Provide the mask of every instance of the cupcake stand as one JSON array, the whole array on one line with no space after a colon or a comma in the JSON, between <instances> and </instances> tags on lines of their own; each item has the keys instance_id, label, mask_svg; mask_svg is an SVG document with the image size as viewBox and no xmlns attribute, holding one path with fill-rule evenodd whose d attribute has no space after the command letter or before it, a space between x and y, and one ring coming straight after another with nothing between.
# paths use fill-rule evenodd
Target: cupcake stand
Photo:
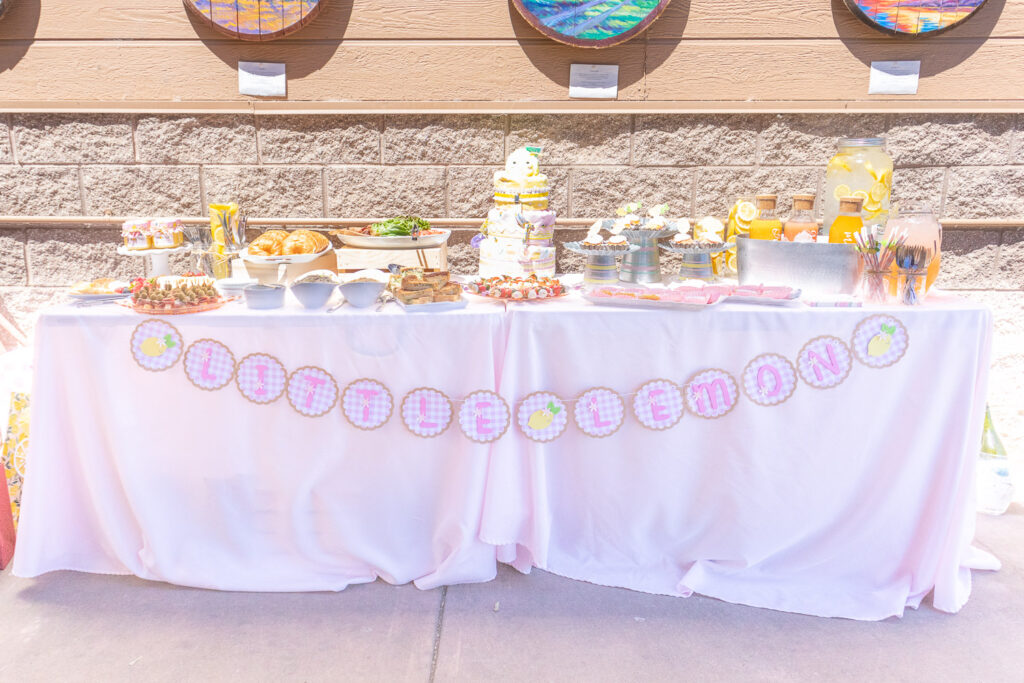
<instances>
[{"instance_id":1,"label":"cupcake stand","mask_svg":"<svg viewBox=\"0 0 1024 683\"><path fill-rule=\"evenodd\" d=\"M618 270L616 264L616 257L623 256L628 257L629 254L639 251L640 247L632 244L626 249L614 250L584 247L580 242L572 242L564 245L568 250L587 256L587 261L584 274L584 285L588 286L599 285L608 285L615 284L619 279Z\"/></svg>"},{"instance_id":2,"label":"cupcake stand","mask_svg":"<svg viewBox=\"0 0 1024 683\"><path fill-rule=\"evenodd\" d=\"M678 231L675 222L667 221L668 229L652 230L643 229L625 230L620 233L635 247L625 254L619 276L620 281L636 284L659 284L663 281L660 266L660 254L657 240L673 235ZM615 223L614 219L604 219L602 228L611 232Z\"/></svg>"},{"instance_id":3,"label":"cupcake stand","mask_svg":"<svg viewBox=\"0 0 1024 683\"><path fill-rule=\"evenodd\" d=\"M145 257L149 257L149 277L156 277L171 275L169 264L169 256L177 254L190 252L192 248L191 244L187 242L176 248L158 249L131 250L123 245L118 247L117 254L124 256Z\"/></svg>"},{"instance_id":4,"label":"cupcake stand","mask_svg":"<svg viewBox=\"0 0 1024 683\"><path fill-rule=\"evenodd\" d=\"M682 255L682 262L678 275L678 280L702 280L706 282L713 282L717 279L712 266L712 256L727 250L729 245L723 245L711 247L681 247L671 244L659 245L664 251Z\"/></svg>"}]
</instances>

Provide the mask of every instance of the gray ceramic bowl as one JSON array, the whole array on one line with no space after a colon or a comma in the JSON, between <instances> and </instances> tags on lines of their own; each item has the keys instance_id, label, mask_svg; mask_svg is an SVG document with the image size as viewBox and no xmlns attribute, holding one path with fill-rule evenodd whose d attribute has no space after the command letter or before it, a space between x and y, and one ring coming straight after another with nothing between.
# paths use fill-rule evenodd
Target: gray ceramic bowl
<instances>
[{"instance_id":1,"label":"gray ceramic bowl","mask_svg":"<svg viewBox=\"0 0 1024 683\"><path fill-rule=\"evenodd\" d=\"M364 281L362 282L350 282L339 285L339 287L346 300L353 306L359 308L363 308L371 306L375 303L386 286L386 282L374 282Z\"/></svg>"},{"instance_id":2,"label":"gray ceramic bowl","mask_svg":"<svg viewBox=\"0 0 1024 683\"><path fill-rule=\"evenodd\" d=\"M271 285L258 284L246 286L243 290L247 306L251 309L258 310L276 309L283 306L286 289L283 285Z\"/></svg>"},{"instance_id":3,"label":"gray ceramic bowl","mask_svg":"<svg viewBox=\"0 0 1024 683\"><path fill-rule=\"evenodd\" d=\"M291 291L303 306L308 309L317 309L323 307L331 297L336 287L335 283L319 282L301 282L290 285Z\"/></svg>"}]
</instances>

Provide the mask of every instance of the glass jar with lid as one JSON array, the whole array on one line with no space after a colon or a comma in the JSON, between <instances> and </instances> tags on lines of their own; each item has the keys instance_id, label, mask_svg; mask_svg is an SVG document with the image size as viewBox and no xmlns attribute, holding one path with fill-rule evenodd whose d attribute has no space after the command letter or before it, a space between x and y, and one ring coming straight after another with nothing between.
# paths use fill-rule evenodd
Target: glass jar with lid
<instances>
[{"instance_id":1,"label":"glass jar with lid","mask_svg":"<svg viewBox=\"0 0 1024 683\"><path fill-rule=\"evenodd\" d=\"M893 162L885 149L885 138L840 138L838 153L829 162L825 177L823 234L827 235L839 212L839 200L844 197L860 197L863 201L863 216L866 224L884 224L888 217L892 185Z\"/></svg>"}]
</instances>

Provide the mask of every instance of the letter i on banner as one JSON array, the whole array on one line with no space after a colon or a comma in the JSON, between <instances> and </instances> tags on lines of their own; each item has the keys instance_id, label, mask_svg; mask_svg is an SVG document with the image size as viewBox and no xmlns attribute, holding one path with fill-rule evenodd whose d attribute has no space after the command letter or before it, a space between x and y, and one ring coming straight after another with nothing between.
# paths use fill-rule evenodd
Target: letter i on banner
<instances>
[{"instance_id":1,"label":"letter i on banner","mask_svg":"<svg viewBox=\"0 0 1024 683\"><path fill-rule=\"evenodd\" d=\"M287 391L288 399L293 408L300 413L309 417L316 417L321 416L329 412L338 401L338 387L334 379L326 370L313 366L306 366L294 371L288 379Z\"/></svg>"},{"instance_id":2,"label":"letter i on banner","mask_svg":"<svg viewBox=\"0 0 1024 683\"><path fill-rule=\"evenodd\" d=\"M802 379L810 386L821 389L833 388L844 382L852 367L852 358L849 348L841 339L833 336L822 336L810 340L801 350L797 359L797 368Z\"/></svg>"},{"instance_id":3,"label":"letter i on banner","mask_svg":"<svg viewBox=\"0 0 1024 683\"><path fill-rule=\"evenodd\" d=\"M286 371L282 363L274 357L267 354L256 353L246 356L239 362L235 377L237 388L244 398L254 403L261 404L267 404L276 400L283 394L288 381Z\"/></svg>"}]
</instances>

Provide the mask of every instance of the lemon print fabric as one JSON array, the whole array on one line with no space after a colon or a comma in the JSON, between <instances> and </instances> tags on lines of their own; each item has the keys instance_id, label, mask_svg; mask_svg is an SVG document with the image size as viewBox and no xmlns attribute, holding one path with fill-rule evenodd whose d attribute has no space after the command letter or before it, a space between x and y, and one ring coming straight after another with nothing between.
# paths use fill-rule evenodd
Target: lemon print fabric
<instances>
[{"instance_id":1,"label":"lemon print fabric","mask_svg":"<svg viewBox=\"0 0 1024 683\"><path fill-rule=\"evenodd\" d=\"M10 408L6 431L1 434L0 453L5 474L5 483L8 491L15 530L19 522L21 496L27 464L26 457L28 451L30 415L28 394L15 392L11 394Z\"/></svg>"},{"instance_id":2,"label":"lemon print fabric","mask_svg":"<svg viewBox=\"0 0 1024 683\"><path fill-rule=\"evenodd\" d=\"M139 324L135 329L131 338L131 351L136 363L144 369L151 371L161 371L169 369L182 357L182 337L172 325L161 320L150 319Z\"/></svg>"},{"instance_id":3,"label":"lemon print fabric","mask_svg":"<svg viewBox=\"0 0 1024 683\"><path fill-rule=\"evenodd\" d=\"M562 434L568 424L568 411L564 402L555 395L547 392L538 392L529 396L520 403L517 416L520 428L527 437L535 441L542 442L552 441Z\"/></svg>"},{"instance_id":4,"label":"lemon print fabric","mask_svg":"<svg viewBox=\"0 0 1024 683\"><path fill-rule=\"evenodd\" d=\"M852 344L855 356L863 364L873 368L882 368L890 366L901 360L909 348L909 333L904 324L893 316L883 315L875 315L867 318L858 325L853 335Z\"/></svg>"},{"instance_id":5,"label":"lemon print fabric","mask_svg":"<svg viewBox=\"0 0 1024 683\"><path fill-rule=\"evenodd\" d=\"M572 46L599 48L618 44L626 41L643 31L660 16L671 0L512 0L525 21L549 38Z\"/></svg>"}]
</instances>

